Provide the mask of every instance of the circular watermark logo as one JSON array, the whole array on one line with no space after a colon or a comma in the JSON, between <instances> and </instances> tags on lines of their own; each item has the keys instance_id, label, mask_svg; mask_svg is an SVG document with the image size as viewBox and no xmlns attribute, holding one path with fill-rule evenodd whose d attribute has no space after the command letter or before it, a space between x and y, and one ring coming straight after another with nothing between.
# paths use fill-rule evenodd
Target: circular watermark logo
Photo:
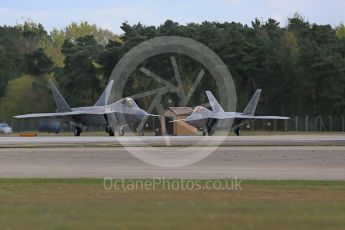
<instances>
[{"instance_id":1,"label":"circular watermark logo","mask_svg":"<svg viewBox=\"0 0 345 230\"><path fill-rule=\"evenodd\" d=\"M202 97L202 95L193 95L201 81L208 81L212 80L204 77L206 70L213 79L219 94L218 100L225 111L235 111L236 107L236 93L234 83L231 75L227 67L219 57L209 48L201 43L189 38L174 36L161 36L142 42L127 52L117 64L111 74L109 81L113 80L112 96L116 99L123 98L125 87L128 79L134 71L139 71L147 77L155 80L160 86L156 89L136 94L136 98L149 96L153 97L151 105L147 108L142 108L150 114L155 108L160 116L160 122L163 126L168 123L161 119L166 119L163 115L165 109L161 102L163 95L174 92L179 100L178 106L182 107L187 106L192 96ZM174 167L185 166L199 161L214 152L225 139L226 133L232 126L233 120L229 119L223 120L212 119L212 110L211 108L206 122L213 122L212 128L208 131L216 136L214 137L205 136L189 137L170 137L165 133L160 137L134 137L118 138L118 140L124 147L129 152L136 157L147 163L163 167ZM187 56L200 63L204 67L195 72L198 72L193 83L186 92L183 86L183 73L180 73L176 58L174 54ZM165 77L162 77L141 65L148 59L162 54L169 54L170 58L171 66L174 72L174 84ZM126 115L126 111L119 107L120 111L115 111L115 114L108 115L108 120L115 120L114 123L119 125L131 119ZM172 147L173 144L180 141L184 142L190 138L192 145L185 147ZM142 129L146 119L143 119L138 126L138 130ZM210 103L206 101L204 107L209 107ZM126 103L132 103L130 99L126 99ZM133 147L132 143L142 147ZM218 134L218 130L221 130L223 135ZM123 132L121 128L119 133ZM155 146L151 145L155 142Z\"/></svg>"}]
</instances>

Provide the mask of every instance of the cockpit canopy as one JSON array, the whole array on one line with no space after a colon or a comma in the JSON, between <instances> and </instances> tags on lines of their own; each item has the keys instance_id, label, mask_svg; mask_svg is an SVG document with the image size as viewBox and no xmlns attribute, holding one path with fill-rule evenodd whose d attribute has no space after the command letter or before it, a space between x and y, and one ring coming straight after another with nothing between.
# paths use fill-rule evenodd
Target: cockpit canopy
<instances>
[{"instance_id":1,"label":"cockpit canopy","mask_svg":"<svg viewBox=\"0 0 345 230\"><path fill-rule=\"evenodd\" d=\"M206 112L209 110L204 107L200 106L196 106L193 111L193 113L199 113Z\"/></svg>"},{"instance_id":2,"label":"cockpit canopy","mask_svg":"<svg viewBox=\"0 0 345 230\"><path fill-rule=\"evenodd\" d=\"M130 107L137 107L136 103L135 102L132 98L127 98L129 97L125 98L124 98L120 100L122 104L127 106Z\"/></svg>"}]
</instances>

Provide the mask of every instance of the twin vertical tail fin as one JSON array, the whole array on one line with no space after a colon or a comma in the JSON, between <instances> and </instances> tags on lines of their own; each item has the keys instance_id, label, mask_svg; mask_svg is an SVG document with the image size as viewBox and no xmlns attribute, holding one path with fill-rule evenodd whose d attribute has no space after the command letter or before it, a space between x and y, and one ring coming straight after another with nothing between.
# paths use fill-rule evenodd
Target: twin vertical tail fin
<instances>
[{"instance_id":1,"label":"twin vertical tail fin","mask_svg":"<svg viewBox=\"0 0 345 230\"><path fill-rule=\"evenodd\" d=\"M108 104L109 99L111 92L113 84L114 81L112 79L108 84L106 88L98 100L94 105L95 106L104 106Z\"/></svg>"},{"instance_id":2,"label":"twin vertical tail fin","mask_svg":"<svg viewBox=\"0 0 345 230\"><path fill-rule=\"evenodd\" d=\"M70 107L64 98L53 83L51 79L50 81L49 79L50 87L52 91L57 108L56 112L67 112L72 111Z\"/></svg>"},{"instance_id":3,"label":"twin vertical tail fin","mask_svg":"<svg viewBox=\"0 0 345 230\"><path fill-rule=\"evenodd\" d=\"M221 106L210 91L206 91L207 96L213 112L224 112L223 108Z\"/></svg>"},{"instance_id":4,"label":"twin vertical tail fin","mask_svg":"<svg viewBox=\"0 0 345 230\"><path fill-rule=\"evenodd\" d=\"M57 108L56 112L68 112L72 111L70 107L62 95L52 81L53 80L49 80L50 87L52 91ZM113 84L113 80L111 80L102 94L98 100L95 104L95 106L103 106L107 105L111 92Z\"/></svg>"},{"instance_id":5,"label":"twin vertical tail fin","mask_svg":"<svg viewBox=\"0 0 345 230\"><path fill-rule=\"evenodd\" d=\"M257 89L255 93L254 94L246 107L243 112L244 115L254 115L256 109L260 96L262 90L261 89Z\"/></svg>"}]
</instances>

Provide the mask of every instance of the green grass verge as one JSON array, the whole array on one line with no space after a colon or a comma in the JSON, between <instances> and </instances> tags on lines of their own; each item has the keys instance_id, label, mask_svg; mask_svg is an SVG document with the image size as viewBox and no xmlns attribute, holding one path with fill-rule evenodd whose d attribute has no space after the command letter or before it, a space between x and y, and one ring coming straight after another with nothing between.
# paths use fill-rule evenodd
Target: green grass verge
<instances>
[{"instance_id":1,"label":"green grass verge","mask_svg":"<svg viewBox=\"0 0 345 230\"><path fill-rule=\"evenodd\" d=\"M173 190L163 189L162 185L157 185L155 190L138 189L133 191L125 190L105 190L103 184L103 180L97 179L0 179L0 229L343 229L345 225L345 181L283 181L261 180L244 180L241 184L242 190ZM209 181L203 180L190 180L188 181L205 185ZM133 180L125 180L124 185L132 184ZM142 183L148 180L134 180ZM225 184L227 180L221 180L220 183Z\"/></svg>"}]
</instances>

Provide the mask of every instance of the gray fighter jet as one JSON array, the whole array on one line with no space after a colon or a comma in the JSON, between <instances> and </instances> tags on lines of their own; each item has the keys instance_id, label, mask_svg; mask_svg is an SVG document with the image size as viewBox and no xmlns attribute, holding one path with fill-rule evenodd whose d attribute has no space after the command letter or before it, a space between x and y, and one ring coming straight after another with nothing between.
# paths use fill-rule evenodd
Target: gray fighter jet
<instances>
[{"instance_id":1,"label":"gray fighter jet","mask_svg":"<svg viewBox=\"0 0 345 230\"><path fill-rule=\"evenodd\" d=\"M42 113L28 114L15 116L15 118L38 118L49 117L63 120L64 122L68 122L74 126L74 135L79 136L85 130L88 125L105 127L105 131L111 136L114 136L116 130L118 130L120 137L124 135L124 126L136 127L148 118L148 116L156 116L158 115L149 114L145 111L139 108L133 99L129 98L124 98L108 105L108 102L113 84L113 80L111 80L98 100L93 106L85 107L71 108L51 80L50 83L51 88L57 108L56 113ZM143 135L143 131L141 127L138 131L139 135Z\"/></svg>"},{"instance_id":2,"label":"gray fighter jet","mask_svg":"<svg viewBox=\"0 0 345 230\"><path fill-rule=\"evenodd\" d=\"M261 89L258 89L255 93L246 107L242 113L236 112L225 112L213 95L210 91L206 91L206 93L212 109L212 111L202 106L198 106L194 109L193 113L184 119L183 120L187 123L197 128L202 131L204 136L207 134L210 135L214 134L217 128L217 124L221 121L226 121L233 120L232 127L236 135L239 136L240 134L240 128L251 120L254 119L289 119L289 117L275 116L256 116L254 115L259 99L261 93ZM171 122L179 121L175 120Z\"/></svg>"}]
</instances>

